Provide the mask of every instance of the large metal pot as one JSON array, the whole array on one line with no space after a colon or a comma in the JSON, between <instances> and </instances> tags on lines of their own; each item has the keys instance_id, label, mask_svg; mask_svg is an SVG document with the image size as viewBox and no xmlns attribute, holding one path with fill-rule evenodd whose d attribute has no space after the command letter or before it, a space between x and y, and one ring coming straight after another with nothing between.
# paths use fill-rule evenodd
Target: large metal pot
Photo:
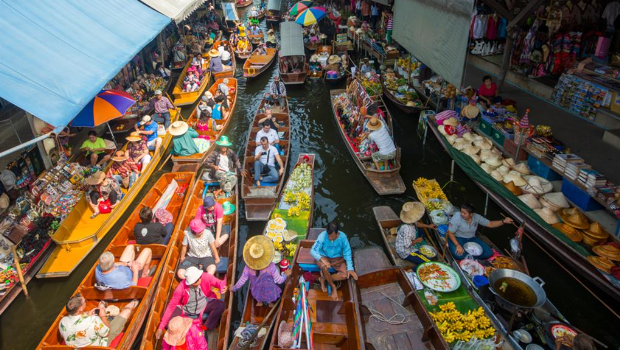
<instances>
[{"instance_id":1,"label":"large metal pot","mask_svg":"<svg viewBox=\"0 0 620 350\"><path fill-rule=\"evenodd\" d=\"M499 269L492 271L489 277L489 289L502 303L506 303L518 308L536 308L544 305L547 299L545 291L542 287L545 283L538 277L533 278L519 271L508 269ZM536 298L535 304L531 306L518 305L504 298L494 289L496 282L503 278L515 279L524 283L533 290Z\"/></svg>"}]
</instances>

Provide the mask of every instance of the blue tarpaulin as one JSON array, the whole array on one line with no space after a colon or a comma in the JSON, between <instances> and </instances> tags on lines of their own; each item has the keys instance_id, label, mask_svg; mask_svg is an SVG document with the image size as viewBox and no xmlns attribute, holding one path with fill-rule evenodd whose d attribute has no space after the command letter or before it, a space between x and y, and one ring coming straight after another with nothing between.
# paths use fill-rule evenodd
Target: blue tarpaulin
<instances>
[{"instance_id":1,"label":"blue tarpaulin","mask_svg":"<svg viewBox=\"0 0 620 350\"><path fill-rule=\"evenodd\" d=\"M224 14L225 20L230 21L238 21L239 17L236 10L235 3L223 3L224 7Z\"/></svg>"},{"instance_id":2,"label":"blue tarpaulin","mask_svg":"<svg viewBox=\"0 0 620 350\"><path fill-rule=\"evenodd\" d=\"M0 96L52 125L61 126L70 122L125 65L169 23L170 19L151 9L137 0L99 0L95 1L73 0L30 0L26 1L0 0Z\"/></svg>"}]
</instances>

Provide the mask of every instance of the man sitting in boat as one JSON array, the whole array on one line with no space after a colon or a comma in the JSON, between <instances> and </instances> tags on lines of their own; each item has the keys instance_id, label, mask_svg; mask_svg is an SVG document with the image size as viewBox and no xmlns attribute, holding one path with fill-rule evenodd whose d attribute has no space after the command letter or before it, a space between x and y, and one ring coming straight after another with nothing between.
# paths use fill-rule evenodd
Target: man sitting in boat
<instances>
[{"instance_id":1,"label":"man sitting in boat","mask_svg":"<svg viewBox=\"0 0 620 350\"><path fill-rule=\"evenodd\" d=\"M91 219L95 218L97 215L110 213L112 210L118 203L122 197L122 191L116 181L108 178L103 172L98 171L84 180L89 187L86 192L86 199L93 213Z\"/></svg>"},{"instance_id":2,"label":"man sitting in boat","mask_svg":"<svg viewBox=\"0 0 620 350\"><path fill-rule=\"evenodd\" d=\"M184 231L185 235L182 243L182 247L180 257L180 264L176 275L181 279L184 279L186 270L190 267L197 267L206 272L212 275L216 273L216 266L220 261L219 256L212 231L208 230L203 220L194 218L190 223L190 227Z\"/></svg>"},{"instance_id":3,"label":"man sitting in boat","mask_svg":"<svg viewBox=\"0 0 620 350\"><path fill-rule=\"evenodd\" d=\"M237 183L237 175L241 169L241 164L236 152L229 148L232 144L226 135L222 135L216 143L218 147L217 151L210 154L206 160L206 165L210 170L208 174L210 179L215 179L220 182L220 186L225 193L230 193Z\"/></svg>"},{"instance_id":4,"label":"man sitting in boat","mask_svg":"<svg viewBox=\"0 0 620 350\"><path fill-rule=\"evenodd\" d=\"M356 281L358 277L354 270L351 249L349 242L345 234L339 230L339 225L334 220L327 225L327 229L320 234L311 249L311 254L320 270L320 281L322 292L328 292L325 283L327 281L331 288L331 298L338 301L337 289L334 282L348 279L352 276ZM329 268L333 268L336 272L332 274Z\"/></svg>"},{"instance_id":5,"label":"man sitting in boat","mask_svg":"<svg viewBox=\"0 0 620 350\"><path fill-rule=\"evenodd\" d=\"M136 178L139 173L139 170L136 163L129 159L128 153L121 151L117 151L114 157L112 157L113 164L108 171L107 176L115 180L120 188L122 186L128 189L132 186Z\"/></svg>"},{"instance_id":6,"label":"man sitting in boat","mask_svg":"<svg viewBox=\"0 0 620 350\"><path fill-rule=\"evenodd\" d=\"M232 292L237 292L249 279L250 285L250 292L253 298L257 301L256 306L261 307L265 302L272 308L274 302L280 298L282 290L278 285L282 285L291 273L291 269L287 269L284 273L280 273L279 269L272 261L275 254L275 250L272 240L263 235L258 235L250 238L246 243L243 249L243 257L246 265L241 276L237 282L232 288Z\"/></svg>"},{"instance_id":7,"label":"man sitting in boat","mask_svg":"<svg viewBox=\"0 0 620 350\"><path fill-rule=\"evenodd\" d=\"M275 130L277 132L279 127L281 127L280 123L278 122L276 117L272 114L272 110L269 108L265 108L265 117L259 119L258 124L261 125L269 124L271 130Z\"/></svg>"},{"instance_id":8,"label":"man sitting in boat","mask_svg":"<svg viewBox=\"0 0 620 350\"><path fill-rule=\"evenodd\" d=\"M153 117L157 123L163 123L165 128L169 128L171 115L170 117L169 109L173 109L178 112L178 108L172 104L168 98L164 97L161 90L156 90L155 93L156 97L151 100L148 105L144 107L141 111L143 114L154 110Z\"/></svg>"},{"instance_id":9,"label":"man sitting in boat","mask_svg":"<svg viewBox=\"0 0 620 350\"><path fill-rule=\"evenodd\" d=\"M151 244L157 244L168 245L174 226L171 221L165 225L159 222L153 220L154 216L151 208L145 205L140 211L139 216L141 221L134 226L134 236L137 243L142 245Z\"/></svg>"},{"instance_id":10,"label":"man sitting in boat","mask_svg":"<svg viewBox=\"0 0 620 350\"><path fill-rule=\"evenodd\" d=\"M502 220L491 221L476 213L473 205L465 203L460 206L460 213L457 213L451 218L446 236L448 237L449 248L451 253L455 259L460 260L464 259L467 252L477 259L489 259L493 254L493 250L482 240L476 237L476 232L479 225L491 228L499 227L505 224L509 224L514 223L512 219L508 217ZM471 242L477 244L483 249L478 255L474 254L475 248L466 252L464 246Z\"/></svg>"},{"instance_id":11,"label":"man sitting in boat","mask_svg":"<svg viewBox=\"0 0 620 350\"><path fill-rule=\"evenodd\" d=\"M203 206L199 207L195 215L195 219L202 221L208 231L212 233L215 232L215 239L214 243L216 248L218 248L224 244L229 237L229 231L222 234L224 214L223 207L220 203L216 202L213 196L206 196L203 201ZM231 227L226 226L227 230Z\"/></svg>"},{"instance_id":12,"label":"man sitting in boat","mask_svg":"<svg viewBox=\"0 0 620 350\"><path fill-rule=\"evenodd\" d=\"M229 69L230 67L223 64L221 59L220 57L221 55L219 51L215 49L211 49L209 52L209 56L211 57L210 62L210 68L209 68L212 73L215 73L224 71L225 69Z\"/></svg>"},{"instance_id":13,"label":"man sitting in boat","mask_svg":"<svg viewBox=\"0 0 620 350\"><path fill-rule=\"evenodd\" d=\"M262 129L257 132L256 137L256 143L258 144L263 137L267 137L269 144L277 149L279 154L282 155L282 150L279 144L280 140L277 130L271 129L271 122L266 122L262 124Z\"/></svg>"},{"instance_id":14,"label":"man sitting in boat","mask_svg":"<svg viewBox=\"0 0 620 350\"><path fill-rule=\"evenodd\" d=\"M278 151L275 147L270 145L267 137L263 136L260 140L260 145L256 147L254 159L254 179L256 186L261 186L261 182L273 183L278 181L284 170L283 163ZM280 169L276 169L275 164L277 160Z\"/></svg>"},{"instance_id":15,"label":"man sitting in boat","mask_svg":"<svg viewBox=\"0 0 620 350\"><path fill-rule=\"evenodd\" d=\"M221 45L217 48L220 54L220 58L222 62L222 63L225 67L224 70L230 69L231 61L231 55L229 51L227 49L226 45Z\"/></svg>"},{"instance_id":16,"label":"man sitting in boat","mask_svg":"<svg viewBox=\"0 0 620 350\"><path fill-rule=\"evenodd\" d=\"M141 164L141 169L145 169L148 164L151 160L151 156L148 148L146 138L142 136L137 132L132 132L126 139L129 143L127 147L127 153L131 161L135 164Z\"/></svg>"},{"instance_id":17,"label":"man sitting in boat","mask_svg":"<svg viewBox=\"0 0 620 350\"><path fill-rule=\"evenodd\" d=\"M136 259L136 247L133 245L127 245L118 261L119 262L115 263L115 257L111 252L107 251L102 254L99 259L99 263L95 271L96 287L102 289L113 289L118 290L125 289L138 284L138 279L148 277L155 271L156 265L151 268L152 252L150 248L142 248Z\"/></svg>"},{"instance_id":18,"label":"man sitting in boat","mask_svg":"<svg viewBox=\"0 0 620 350\"><path fill-rule=\"evenodd\" d=\"M147 146L150 150L154 150L154 153L157 153L162 143L162 138L158 136L158 124L152 120L152 118L148 115L142 116L140 124L136 125L136 131L141 135L146 135L147 141ZM139 129L140 126L143 129Z\"/></svg>"},{"instance_id":19,"label":"man sitting in boat","mask_svg":"<svg viewBox=\"0 0 620 350\"><path fill-rule=\"evenodd\" d=\"M87 302L80 292L69 299L66 305L66 310L68 315L63 317L59 323L59 331L64 341L64 344L71 348L96 347L107 347L117 336L121 334L128 320L131 316L132 312L139 304L138 300L133 300L126 304L117 316L108 316L106 310L108 306L105 301L100 301L97 307L86 313Z\"/></svg>"},{"instance_id":20,"label":"man sitting in boat","mask_svg":"<svg viewBox=\"0 0 620 350\"><path fill-rule=\"evenodd\" d=\"M371 117L365 127L370 131L359 136L362 141L367 138L376 145L378 151L372 153L371 156L373 162L377 170L381 170L388 170L387 166L383 169L382 169L379 162L385 161L394 160L396 155L396 148L393 140L388 130L383 121L376 117ZM374 115L376 113L371 113L369 109L369 114Z\"/></svg>"},{"instance_id":21,"label":"man sitting in boat","mask_svg":"<svg viewBox=\"0 0 620 350\"><path fill-rule=\"evenodd\" d=\"M272 48L276 48L277 46L277 39L276 37L273 29L269 29L267 33L267 39L266 41L267 47Z\"/></svg>"},{"instance_id":22,"label":"man sitting in boat","mask_svg":"<svg viewBox=\"0 0 620 350\"><path fill-rule=\"evenodd\" d=\"M266 96L270 103L276 103L281 107L279 108L284 108L285 104L285 100L287 95L286 88L284 83L280 81L279 74L273 77L273 81L270 85L269 92Z\"/></svg>"},{"instance_id":23,"label":"man sitting in boat","mask_svg":"<svg viewBox=\"0 0 620 350\"><path fill-rule=\"evenodd\" d=\"M216 97L220 94L225 97L222 103L222 104L224 108L229 109L229 101L230 89L228 86L229 82L228 78L224 78L220 84L218 84L216 92Z\"/></svg>"},{"instance_id":24,"label":"man sitting in boat","mask_svg":"<svg viewBox=\"0 0 620 350\"><path fill-rule=\"evenodd\" d=\"M261 34L261 29L257 26L259 25L253 24L255 25L250 26L250 35L256 36L257 35Z\"/></svg>"},{"instance_id":25,"label":"man sitting in boat","mask_svg":"<svg viewBox=\"0 0 620 350\"><path fill-rule=\"evenodd\" d=\"M219 325L221 316L226 308L226 304L222 300L218 299L212 289L217 288L222 296L227 292L227 286L225 281L218 279L212 275L204 272L197 268L192 266L187 269L187 274L175 289L171 298L164 312L156 333L156 338L160 339L171 318L179 315L193 319L195 324L203 324L207 331L215 330Z\"/></svg>"},{"instance_id":26,"label":"man sitting in boat","mask_svg":"<svg viewBox=\"0 0 620 350\"><path fill-rule=\"evenodd\" d=\"M105 142L102 138L98 137L95 131L91 130L88 134L88 139L84 141L81 147L81 151L86 152L86 157L89 161L91 167L97 166L101 168L103 164L111 158L109 154L106 153L106 146Z\"/></svg>"},{"instance_id":27,"label":"man sitting in boat","mask_svg":"<svg viewBox=\"0 0 620 350\"><path fill-rule=\"evenodd\" d=\"M418 228L425 228L436 229L437 225L433 224L429 225L425 224L420 221L426 210L425 205L418 201L414 202L408 202L403 205L400 214L400 218L403 223L398 227L395 248L398 255L401 259L407 260L417 265L430 260L420 252L420 247L425 244L423 237L419 233Z\"/></svg>"},{"instance_id":28,"label":"man sitting in boat","mask_svg":"<svg viewBox=\"0 0 620 350\"><path fill-rule=\"evenodd\" d=\"M172 141L172 150L169 152L174 156L188 156L196 154L201 154L207 151L210 145L209 141L199 137L198 132L188 126L190 125L183 121L175 121L167 131L173 136Z\"/></svg>"}]
</instances>

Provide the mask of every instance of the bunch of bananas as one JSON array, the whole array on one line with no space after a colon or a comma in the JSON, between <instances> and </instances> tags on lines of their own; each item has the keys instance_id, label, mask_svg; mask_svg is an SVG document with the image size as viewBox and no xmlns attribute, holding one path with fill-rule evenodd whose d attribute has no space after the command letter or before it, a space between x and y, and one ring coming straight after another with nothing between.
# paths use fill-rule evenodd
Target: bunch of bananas
<instances>
[{"instance_id":1,"label":"bunch of bananas","mask_svg":"<svg viewBox=\"0 0 620 350\"><path fill-rule=\"evenodd\" d=\"M439 210L443 209L442 203L437 201L425 201L425 205L428 211Z\"/></svg>"},{"instance_id":2,"label":"bunch of bananas","mask_svg":"<svg viewBox=\"0 0 620 350\"><path fill-rule=\"evenodd\" d=\"M429 313L437 325L446 342L451 343L459 340L467 342L473 337L480 339L491 338L495 333L495 329L491 326L491 322L486 316L482 307L474 311L469 310L465 315L456 309L456 305L452 302L447 303L439 306L440 311Z\"/></svg>"},{"instance_id":3,"label":"bunch of bananas","mask_svg":"<svg viewBox=\"0 0 620 350\"><path fill-rule=\"evenodd\" d=\"M308 211L310 208L310 197L307 193L303 192L298 192L296 197L297 201L297 204L302 211Z\"/></svg>"},{"instance_id":4,"label":"bunch of bananas","mask_svg":"<svg viewBox=\"0 0 620 350\"><path fill-rule=\"evenodd\" d=\"M300 213L301 211L299 206L295 206L288 209L287 214L290 217L296 217L300 216Z\"/></svg>"},{"instance_id":5,"label":"bunch of bananas","mask_svg":"<svg viewBox=\"0 0 620 350\"><path fill-rule=\"evenodd\" d=\"M291 191L287 190L285 190L284 197L284 202L288 204L293 204L297 201L297 197L295 193Z\"/></svg>"},{"instance_id":6,"label":"bunch of bananas","mask_svg":"<svg viewBox=\"0 0 620 350\"><path fill-rule=\"evenodd\" d=\"M295 243L288 243L290 244L286 244L285 247L288 253L288 256L292 257L296 254L295 253L297 246Z\"/></svg>"}]
</instances>

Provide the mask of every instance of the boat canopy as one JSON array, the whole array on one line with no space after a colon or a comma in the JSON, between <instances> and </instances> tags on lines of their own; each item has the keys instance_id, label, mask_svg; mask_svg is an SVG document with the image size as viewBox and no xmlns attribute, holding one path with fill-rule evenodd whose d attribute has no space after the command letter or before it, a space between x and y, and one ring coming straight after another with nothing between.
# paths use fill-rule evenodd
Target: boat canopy
<instances>
[{"instance_id":1,"label":"boat canopy","mask_svg":"<svg viewBox=\"0 0 620 350\"><path fill-rule=\"evenodd\" d=\"M151 41L170 23L170 19L136 0L101 0L97 1L67 0L59 1L37 0L22 1L0 0L0 48L0 96L10 102L54 126L66 126L142 48Z\"/></svg>"},{"instance_id":2,"label":"boat canopy","mask_svg":"<svg viewBox=\"0 0 620 350\"><path fill-rule=\"evenodd\" d=\"M231 3L225 2L227 3L223 3L224 7L224 12L225 20L228 21L239 21L239 17L237 12L236 9L235 3Z\"/></svg>"},{"instance_id":3,"label":"boat canopy","mask_svg":"<svg viewBox=\"0 0 620 350\"><path fill-rule=\"evenodd\" d=\"M302 26L294 22L288 21L290 22L280 22L280 33L281 37L280 44L281 47L280 52L280 57L295 56L301 56L305 55L302 31Z\"/></svg>"},{"instance_id":4,"label":"boat canopy","mask_svg":"<svg viewBox=\"0 0 620 350\"><path fill-rule=\"evenodd\" d=\"M162 14L172 19L178 24L181 22L207 0L140 0L140 1Z\"/></svg>"},{"instance_id":5,"label":"boat canopy","mask_svg":"<svg viewBox=\"0 0 620 350\"><path fill-rule=\"evenodd\" d=\"M282 0L270 0L268 1L267 10L276 11L281 11L281 4Z\"/></svg>"}]
</instances>

